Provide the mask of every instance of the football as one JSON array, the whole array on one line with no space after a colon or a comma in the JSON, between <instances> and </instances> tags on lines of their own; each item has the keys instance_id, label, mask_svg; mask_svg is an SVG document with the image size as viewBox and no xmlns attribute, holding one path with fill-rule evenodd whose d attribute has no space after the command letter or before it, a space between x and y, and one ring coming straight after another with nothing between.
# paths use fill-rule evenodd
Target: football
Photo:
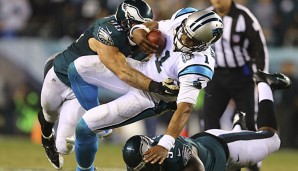
<instances>
[{"instance_id":1,"label":"football","mask_svg":"<svg viewBox=\"0 0 298 171\"><path fill-rule=\"evenodd\" d=\"M157 50L157 53L163 52L161 51L165 48L166 42L166 38L164 34L160 31L156 29L155 29L151 31L147 34L146 38L148 38L146 39L153 43L159 46Z\"/></svg>"}]
</instances>

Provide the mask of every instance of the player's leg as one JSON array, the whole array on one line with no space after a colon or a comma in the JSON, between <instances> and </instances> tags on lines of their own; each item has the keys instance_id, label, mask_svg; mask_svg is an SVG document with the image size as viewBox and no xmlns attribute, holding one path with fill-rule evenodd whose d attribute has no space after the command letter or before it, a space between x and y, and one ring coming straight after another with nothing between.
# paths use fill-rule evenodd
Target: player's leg
<instances>
[{"instance_id":1,"label":"player's leg","mask_svg":"<svg viewBox=\"0 0 298 171\"><path fill-rule=\"evenodd\" d=\"M47 156L49 160L56 169L62 168L63 162L61 155L57 152L54 137L52 131L54 124L57 119L59 114L59 110L62 104L65 100L65 97L63 97L65 91L69 89L66 85L62 83L56 75L52 67L47 74L44 80L42 89L41 94L41 104L42 110L39 112L38 117L41 126L42 134L42 143L45 150Z\"/></svg>"},{"instance_id":2,"label":"player's leg","mask_svg":"<svg viewBox=\"0 0 298 171\"><path fill-rule=\"evenodd\" d=\"M236 104L236 109L245 113L246 113L246 125L248 129L248 130L255 131L256 131L255 120L255 85L253 81L251 79L251 82L247 81L245 82L247 82L246 86L238 87L234 90L236 91L232 91L232 98L235 100Z\"/></svg>"},{"instance_id":3,"label":"player's leg","mask_svg":"<svg viewBox=\"0 0 298 171\"><path fill-rule=\"evenodd\" d=\"M77 59L69 65L68 71L70 82L73 90L80 103L86 111L94 107L99 105L98 96L98 87L103 87L108 90L112 92L120 94L124 94L128 91L130 87L119 79L116 75L107 68L105 66L99 59L97 55L92 55L88 56L83 56Z\"/></svg>"},{"instance_id":4,"label":"player's leg","mask_svg":"<svg viewBox=\"0 0 298 171\"><path fill-rule=\"evenodd\" d=\"M269 74L259 71L254 76L256 80L259 92L259 108L257 122L257 126L259 130L261 130L272 129L277 130L278 126L277 125L276 116L274 108L273 99L273 95L272 91L281 89L285 89L290 87L291 83L290 79L286 76L280 73Z\"/></svg>"},{"instance_id":5,"label":"player's leg","mask_svg":"<svg viewBox=\"0 0 298 171\"><path fill-rule=\"evenodd\" d=\"M126 121L128 122L132 120L138 116L138 114L147 109L154 108L154 103L144 96L139 95L134 93L128 93L113 101L112 102L95 107L86 112L82 118L79 122L76 129L76 138L75 147L76 157L78 165L77 171L86 170L92 170L94 161L98 146L97 132L106 129L113 128L122 123Z\"/></svg>"},{"instance_id":6,"label":"player's leg","mask_svg":"<svg viewBox=\"0 0 298 171\"><path fill-rule=\"evenodd\" d=\"M258 72L255 77L256 77L259 95L259 109L257 121L257 126L260 131L256 133L254 132L247 132L231 133L219 135L222 138L227 142L230 154L229 162L228 166L232 167L235 166L245 166L256 163L263 160L266 157L273 152L278 150L280 145L280 140L277 134L277 127L276 114L274 109L272 89L283 89L289 87L291 83L289 79L285 76L281 74L265 74L261 72Z\"/></svg>"},{"instance_id":7,"label":"player's leg","mask_svg":"<svg viewBox=\"0 0 298 171\"><path fill-rule=\"evenodd\" d=\"M213 82L218 80L213 80L208 83L208 85L205 89L204 104L203 112L204 112L203 116L204 124L204 128L205 130L212 129L219 129L220 127L219 121L225 110L229 102L230 98L230 97L227 91L217 86L217 83Z\"/></svg>"},{"instance_id":8,"label":"player's leg","mask_svg":"<svg viewBox=\"0 0 298 171\"><path fill-rule=\"evenodd\" d=\"M85 112L85 111L81 106L76 98L74 99L68 100L64 102L61 108L60 112L59 121L56 133L56 143L57 149L60 154L67 154L71 153L74 149L74 142L70 143L66 141L68 140L66 139L73 139L73 141L74 141L75 129L78 122L82 116Z\"/></svg>"},{"instance_id":9,"label":"player's leg","mask_svg":"<svg viewBox=\"0 0 298 171\"><path fill-rule=\"evenodd\" d=\"M88 110L99 105L98 94L98 86L93 85L88 83L81 77L76 68L73 62L69 66L68 73L70 82L74 93L75 93L76 97L81 105L85 110Z\"/></svg>"}]
</instances>

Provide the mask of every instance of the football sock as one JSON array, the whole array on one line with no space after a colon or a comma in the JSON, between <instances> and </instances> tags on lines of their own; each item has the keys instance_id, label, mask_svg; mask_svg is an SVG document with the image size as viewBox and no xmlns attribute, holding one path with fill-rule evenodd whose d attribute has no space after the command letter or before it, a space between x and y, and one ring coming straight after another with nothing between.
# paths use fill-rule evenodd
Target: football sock
<instances>
[{"instance_id":1,"label":"football sock","mask_svg":"<svg viewBox=\"0 0 298 171\"><path fill-rule=\"evenodd\" d=\"M51 123L45 120L42 110L38 113L38 119L41 126L42 134L45 137L49 137L52 133L52 129L54 125L54 123Z\"/></svg>"},{"instance_id":2,"label":"football sock","mask_svg":"<svg viewBox=\"0 0 298 171\"><path fill-rule=\"evenodd\" d=\"M238 124L237 124L233 127L232 131L238 132L242 130L241 126Z\"/></svg>"},{"instance_id":3,"label":"football sock","mask_svg":"<svg viewBox=\"0 0 298 171\"><path fill-rule=\"evenodd\" d=\"M76 134L75 149L77 164L78 164L77 171L83 171L83 170L91 171L95 170L93 164L98 147L98 139L96 134L91 131L91 130L86 123L83 118L79 121L79 122L76 128Z\"/></svg>"},{"instance_id":4,"label":"football sock","mask_svg":"<svg viewBox=\"0 0 298 171\"><path fill-rule=\"evenodd\" d=\"M271 88L267 83L261 82L256 86L258 86L259 96L259 102L260 102L265 99L267 99L273 101L274 101L273 98L273 94Z\"/></svg>"},{"instance_id":5,"label":"football sock","mask_svg":"<svg viewBox=\"0 0 298 171\"><path fill-rule=\"evenodd\" d=\"M272 91L269 85L261 82L261 83L258 84L259 98L259 105L257 121L257 126L258 128L265 127L270 127L275 129L276 131L277 129L276 112L275 112L273 100L273 96Z\"/></svg>"}]
</instances>

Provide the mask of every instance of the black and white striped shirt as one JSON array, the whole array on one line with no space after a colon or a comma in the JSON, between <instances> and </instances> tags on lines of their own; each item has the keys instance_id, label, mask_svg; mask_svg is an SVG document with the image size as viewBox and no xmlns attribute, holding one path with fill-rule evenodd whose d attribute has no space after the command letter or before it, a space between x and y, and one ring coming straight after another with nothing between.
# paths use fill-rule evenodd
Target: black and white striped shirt
<instances>
[{"instance_id":1,"label":"black and white striped shirt","mask_svg":"<svg viewBox=\"0 0 298 171\"><path fill-rule=\"evenodd\" d=\"M257 68L258 69L268 71L268 64L269 62L268 51L265 38L261 27L255 16L251 13L249 9L239 4L233 2L230 12L222 18L223 20L224 26L222 38L217 41L214 46L216 64L215 68L239 68L245 65L249 65L255 72ZM209 7L208 10L213 10L214 12L214 7Z\"/></svg>"}]
</instances>

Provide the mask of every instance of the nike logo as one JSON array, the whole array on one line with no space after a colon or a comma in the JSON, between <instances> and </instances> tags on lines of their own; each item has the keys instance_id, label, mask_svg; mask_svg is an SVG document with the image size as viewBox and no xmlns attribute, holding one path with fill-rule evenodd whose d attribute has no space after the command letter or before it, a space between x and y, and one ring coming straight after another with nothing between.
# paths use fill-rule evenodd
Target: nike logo
<instances>
[{"instance_id":1,"label":"nike logo","mask_svg":"<svg viewBox=\"0 0 298 171\"><path fill-rule=\"evenodd\" d=\"M112 33L108 28L107 26L106 28L109 34L113 34Z\"/></svg>"},{"instance_id":2,"label":"nike logo","mask_svg":"<svg viewBox=\"0 0 298 171\"><path fill-rule=\"evenodd\" d=\"M165 93L167 94L171 94L173 93L167 90L165 90Z\"/></svg>"}]
</instances>

